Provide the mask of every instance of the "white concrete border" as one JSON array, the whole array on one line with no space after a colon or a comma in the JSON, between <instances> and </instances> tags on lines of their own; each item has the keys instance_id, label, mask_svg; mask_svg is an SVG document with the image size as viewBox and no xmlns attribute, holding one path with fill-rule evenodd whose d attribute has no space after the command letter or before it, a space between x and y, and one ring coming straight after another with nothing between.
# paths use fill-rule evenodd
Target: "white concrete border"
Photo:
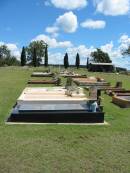
<instances>
[{"instance_id":1,"label":"white concrete border","mask_svg":"<svg viewBox=\"0 0 130 173\"><path fill-rule=\"evenodd\" d=\"M32 123L18 122L5 122L6 125L70 125L79 126L77 125L82 126L96 126L94 125L98 126L109 125L111 125L105 121L104 123Z\"/></svg>"}]
</instances>

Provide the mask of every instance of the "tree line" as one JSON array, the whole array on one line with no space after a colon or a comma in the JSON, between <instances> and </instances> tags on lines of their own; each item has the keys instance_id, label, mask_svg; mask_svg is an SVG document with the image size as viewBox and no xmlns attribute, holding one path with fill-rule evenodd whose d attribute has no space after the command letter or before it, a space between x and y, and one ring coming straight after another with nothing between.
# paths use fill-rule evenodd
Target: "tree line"
<instances>
[{"instance_id":1,"label":"tree line","mask_svg":"<svg viewBox=\"0 0 130 173\"><path fill-rule=\"evenodd\" d=\"M42 61L42 56L44 59L44 65L47 66L48 66L48 46L45 42L41 41L34 41L30 43L28 47L24 48L24 46L21 55L21 66L27 65L26 64L27 60L28 61L30 65L34 66L35 67L40 66L40 65ZM91 53L91 58L93 62L100 63L110 63L112 62L108 53L103 52L102 50L97 48L98 49ZM64 57L63 63L65 68L68 68L69 66L69 60L68 53L66 53ZM80 66L80 56L78 52L76 55L75 63L75 67L78 69ZM89 64L89 60L87 57L87 60L86 65L88 69Z\"/></svg>"},{"instance_id":2,"label":"tree line","mask_svg":"<svg viewBox=\"0 0 130 173\"><path fill-rule=\"evenodd\" d=\"M44 58L44 65L47 66L48 66L48 45L43 41L33 41L26 47L24 47L22 48L20 60L19 60L14 56L11 55L11 52L6 45L1 45L0 48L0 66L5 66L5 65L9 66L14 65L22 65L20 66L30 65L35 67L40 66ZM94 52L92 52L90 56L92 62L101 63L112 63L112 62L108 53L104 52L100 49L97 48ZM63 63L65 68L68 68L70 64L69 65L69 60L68 53L66 53L64 57ZM80 57L79 53L77 53L75 59L75 67L78 69L80 66ZM127 56L130 55L130 47L129 45L128 49L123 51L122 54L123 55ZM87 58L87 59L86 65L88 69L89 63L89 58Z\"/></svg>"},{"instance_id":3,"label":"tree line","mask_svg":"<svg viewBox=\"0 0 130 173\"><path fill-rule=\"evenodd\" d=\"M41 62L42 62L42 58L44 58L44 65L47 66L48 66L48 46L45 42L41 41L34 41L30 43L28 47L25 48L23 47L21 55L21 66L22 66L26 65L27 61L30 63L27 63L35 67L40 66ZM103 52L101 49L97 49L97 50L91 53L91 55L93 62L107 63L111 63L112 62L108 54L108 53ZM65 68L68 68L69 66L69 60L68 53L66 53L64 57L63 63ZM80 56L78 52L76 55L75 63L75 67L78 69L80 66ZM87 60L86 65L88 69L89 64L89 60L87 57Z\"/></svg>"}]
</instances>

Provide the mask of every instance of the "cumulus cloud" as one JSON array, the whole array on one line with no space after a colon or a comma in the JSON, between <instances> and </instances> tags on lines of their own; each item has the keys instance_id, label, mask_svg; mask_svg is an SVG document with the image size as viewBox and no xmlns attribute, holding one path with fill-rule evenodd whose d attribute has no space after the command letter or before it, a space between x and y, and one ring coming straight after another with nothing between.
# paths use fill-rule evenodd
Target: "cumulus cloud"
<instances>
[{"instance_id":1,"label":"cumulus cloud","mask_svg":"<svg viewBox=\"0 0 130 173\"><path fill-rule=\"evenodd\" d=\"M19 59L20 55L20 51L16 44L15 44L10 43L6 44L8 48L11 52L12 56L18 57Z\"/></svg>"},{"instance_id":2,"label":"cumulus cloud","mask_svg":"<svg viewBox=\"0 0 130 173\"><path fill-rule=\"evenodd\" d=\"M110 15L115 16L120 15L124 15L128 13L130 8L130 1L128 0L95 0L96 8L97 11L106 15Z\"/></svg>"},{"instance_id":3,"label":"cumulus cloud","mask_svg":"<svg viewBox=\"0 0 130 173\"><path fill-rule=\"evenodd\" d=\"M48 2L49 2L55 6L57 8L59 8L69 10L73 10L83 8L87 6L87 0L49 0L51 1L48 0Z\"/></svg>"},{"instance_id":4,"label":"cumulus cloud","mask_svg":"<svg viewBox=\"0 0 130 173\"><path fill-rule=\"evenodd\" d=\"M57 37L59 34L58 35L59 28L56 26L50 26L52 27L48 27L44 30L53 37Z\"/></svg>"},{"instance_id":5,"label":"cumulus cloud","mask_svg":"<svg viewBox=\"0 0 130 173\"><path fill-rule=\"evenodd\" d=\"M114 46L112 40L111 42L105 45L101 46L102 51L109 53L111 52Z\"/></svg>"},{"instance_id":6,"label":"cumulus cloud","mask_svg":"<svg viewBox=\"0 0 130 173\"><path fill-rule=\"evenodd\" d=\"M101 50L109 54L110 57L114 64L119 65L118 62L119 59L122 59L123 55L122 57L122 53L120 47L115 48L113 43L111 40L111 42L101 46L101 48L100 46Z\"/></svg>"},{"instance_id":7,"label":"cumulus cloud","mask_svg":"<svg viewBox=\"0 0 130 173\"><path fill-rule=\"evenodd\" d=\"M57 18L56 21L56 25L65 32L70 33L71 33L75 32L78 27L78 23L77 16L72 12L67 12Z\"/></svg>"},{"instance_id":8,"label":"cumulus cloud","mask_svg":"<svg viewBox=\"0 0 130 173\"><path fill-rule=\"evenodd\" d=\"M64 48L71 47L74 45L69 41L58 41L54 38L52 38L46 35L42 34L40 35L39 35L31 41L37 41L42 40L46 42L49 46L51 48Z\"/></svg>"},{"instance_id":9,"label":"cumulus cloud","mask_svg":"<svg viewBox=\"0 0 130 173\"><path fill-rule=\"evenodd\" d=\"M51 26L53 27L48 27L46 28L46 32L50 33L54 33L58 32L59 28L55 26Z\"/></svg>"},{"instance_id":10,"label":"cumulus cloud","mask_svg":"<svg viewBox=\"0 0 130 173\"><path fill-rule=\"evenodd\" d=\"M63 64L63 61L65 53L66 52L68 53L69 61L70 64L75 64L75 62L76 54L79 53L80 55L80 62L83 66L84 65L87 63L87 57L90 57L91 52L95 50L94 47L88 47L84 45L78 45L80 46L71 47L67 48L63 54L63 52L59 52L55 53L49 52L49 63L52 64Z\"/></svg>"},{"instance_id":11,"label":"cumulus cloud","mask_svg":"<svg viewBox=\"0 0 130 173\"><path fill-rule=\"evenodd\" d=\"M101 29L105 28L106 24L106 22L102 20L95 20L89 19L81 23L81 25L83 28L96 29Z\"/></svg>"},{"instance_id":12,"label":"cumulus cloud","mask_svg":"<svg viewBox=\"0 0 130 173\"><path fill-rule=\"evenodd\" d=\"M49 52L48 57L49 55L49 64L63 64L63 62L64 54L59 52L57 53L55 53Z\"/></svg>"},{"instance_id":13,"label":"cumulus cloud","mask_svg":"<svg viewBox=\"0 0 130 173\"><path fill-rule=\"evenodd\" d=\"M95 51L96 50L93 46L89 47L88 47L84 45L78 45L80 46L75 47L77 46L71 48L67 48L66 52L68 53L70 62L72 63L70 64L74 64L75 62L75 58L77 53L79 53L80 57L80 61L82 65L85 65L87 61L87 57L90 57L91 56L91 52Z\"/></svg>"},{"instance_id":14,"label":"cumulus cloud","mask_svg":"<svg viewBox=\"0 0 130 173\"><path fill-rule=\"evenodd\" d=\"M130 37L128 35L124 34L120 37L119 41L120 45L121 52L122 51L123 51L127 49L128 49L128 48L130 45Z\"/></svg>"},{"instance_id":15,"label":"cumulus cloud","mask_svg":"<svg viewBox=\"0 0 130 173\"><path fill-rule=\"evenodd\" d=\"M77 17L73 12L68 12L64 13L65 14L59 16L56 20L54 24L50 27L48 27L44 30L51 35L53 37L57 37L59 34L58 33L60 30L67 33L73 33L77 30L78 26L78 22Z\"/></svg>"}]
</instances>

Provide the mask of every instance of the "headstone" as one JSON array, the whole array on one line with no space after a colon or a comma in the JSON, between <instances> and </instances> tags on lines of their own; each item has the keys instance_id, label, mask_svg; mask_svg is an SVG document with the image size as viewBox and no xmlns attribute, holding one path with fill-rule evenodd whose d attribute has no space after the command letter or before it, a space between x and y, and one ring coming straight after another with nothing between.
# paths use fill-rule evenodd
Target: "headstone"
<instances>
[{"instance_id":1,"label":"headstone","mask_svg":"<svg viewBox=\"0 0 130 173\"><path fill-rule=\"evenodd\" d=\"M90 87L89 91L89 95L90 99L95 100L97 100L97 91L98 91L96 86L91 86L93 87Z\"/></svg>"}]
</instances>

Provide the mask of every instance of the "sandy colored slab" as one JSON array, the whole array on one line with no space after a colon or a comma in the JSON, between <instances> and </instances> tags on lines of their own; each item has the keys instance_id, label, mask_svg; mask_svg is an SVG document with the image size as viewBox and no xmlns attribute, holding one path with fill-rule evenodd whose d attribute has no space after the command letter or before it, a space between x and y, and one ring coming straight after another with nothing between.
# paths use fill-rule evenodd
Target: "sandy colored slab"
<instances>
[{"instance_id":1,"label":"sandy colored slab","mask_svg":"<svg viewBox=\"0 0 130 173\"><path fill-rule=\"evenodd\" d=\"M75 90L72 94L72 96L68 96L65 94L66 90L65 88L61 87L54 87L40 88L42 87L38 88L38 87L36 88L25 88L21 95L18 99L17 101L18 103L30 101L32 102L35 101L40 101L44 102L48 101L52 102L59 101L59 102L72 101L76 102L76 101L80 102L78 101L85 101L87 100L86 96L83 92L83 89L81 88L79 88L79 93L77 94Z\"/></svg>"}]
</instances>

